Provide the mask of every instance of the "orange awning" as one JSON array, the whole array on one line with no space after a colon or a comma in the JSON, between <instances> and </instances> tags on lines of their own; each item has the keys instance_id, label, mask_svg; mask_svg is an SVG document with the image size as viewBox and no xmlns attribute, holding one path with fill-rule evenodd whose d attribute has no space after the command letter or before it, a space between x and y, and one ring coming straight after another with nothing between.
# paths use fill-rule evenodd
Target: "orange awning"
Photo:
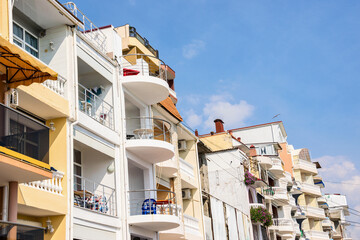
<instances>
[{"instance_id":1,"label":"orange awning","mask_svg":"<svg viewBox=\"0 0 360 240\"><path fill-rule=\"evenodd\" d=\"M175 105L172 101L170 97L168 97L168 98L160 102L160 105L166 110L173 116L180 121L184 121L183 120Z\"/></svg>"},{"instance_id":2,"label":"orange awning","mask_svg":"<svg viewBox=\"0 0 360 240\"><path fill-rule=\"evenodd\" d=\"M35 82L37 83L41 83L47 80L57 80L58 74L51 69L39 60L34 57L25 51L0 36L0 71L4 73L3 80L7 83L9 88L15 88L20 85L27 86Z\"/></svg>"}]
</instances>

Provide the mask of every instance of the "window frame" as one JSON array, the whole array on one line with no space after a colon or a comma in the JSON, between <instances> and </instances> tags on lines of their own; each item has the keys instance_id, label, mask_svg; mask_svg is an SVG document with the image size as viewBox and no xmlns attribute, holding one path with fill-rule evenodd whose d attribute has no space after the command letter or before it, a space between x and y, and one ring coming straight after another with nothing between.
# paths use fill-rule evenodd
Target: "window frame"
<instances>
[{"instance_id":1,"label":"window frame","mask_svg":"<svg viewBox=\"0 0 360 240\"><path fill-rule=\"evenodd\" d=\"M21 39L17 36L14 34L14 30L13 33L13 41L17 41L17 42L21 43L21 48L25 50L27 52L33 56L37 58L40 58L40 50L39 52L40 44L39 37L36 36L20 24L17 22L13 20L13 24L15 24L21 28L23 33L23 39ZM37 40L38 49L35 48L26 42L25 37L26 39L26 33L27 33L33 37ZM26 50L26 46L33 50L37 53L37 56L32 54L32 53ZM16 45L20 47L19 45L15 43Z\"/></svg>"}]
</instances>

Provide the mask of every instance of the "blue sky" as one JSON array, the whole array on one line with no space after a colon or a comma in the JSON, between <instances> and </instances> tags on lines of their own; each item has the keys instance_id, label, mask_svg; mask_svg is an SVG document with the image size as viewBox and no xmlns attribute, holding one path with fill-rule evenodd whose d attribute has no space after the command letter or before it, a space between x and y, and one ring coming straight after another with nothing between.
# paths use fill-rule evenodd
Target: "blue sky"
<instances>
[{"instance_id":1,"label":"blue sky","mask_svg":"<svg viewBox=\"0 0 360 240\"><path fill-rule=\"evenodd\" d=\"M212 120L218 116L224 120L226 129L269 122L275 114L281 114L274 120L283 120L288 134L288 142L297 148L306 147L310 149L313 158L319 160L325 169L322 173L325 180L340 182L344 184L328 184L326 192L341 190L348 195L350 206L360 211L360 206L354 196L354 192L360 192L360 163L358 156L360 133L360 98L358 93L360 86L360 1L333 1L329 0L315 1L249 1L229 0L225 1L197 0L190 1L170 0L147 1L141 0L106 1L101 7L98 0L76 0L78 7L99 26L111 24L117 26L128 23L136 28L139 33L148 39L153 47L159 50L161 59L176 71L175 87L179 100L178 106L187 123L193 128L199 129L200 133L206 133L213 129ZM352 218L360 223L360 218ZM335 171L341 167L343 172Z\"/></svg>"}]
</instances>

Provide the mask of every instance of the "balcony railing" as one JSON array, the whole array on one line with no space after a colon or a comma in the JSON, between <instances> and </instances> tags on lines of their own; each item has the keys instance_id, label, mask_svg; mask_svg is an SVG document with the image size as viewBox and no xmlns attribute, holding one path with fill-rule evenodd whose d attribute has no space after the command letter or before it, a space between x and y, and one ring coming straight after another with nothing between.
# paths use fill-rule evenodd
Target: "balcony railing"
<instances>
[{"instance_id":1,"label":"balcony railing","mask_svg":"<svg viewBox=\"0 0 360 240\"><path fill-rule=\"evenodd\" d=\"M4 221L0 221L0 239L30 239L43 240L44 238L44 234L45 228L41 227L37 227L11 222Z\"/></svg>"},{"instance_id":2,"label":"balcony railing","mask_svg":"<svg viewBox=\"0 0 360 240\"><path fill-rule=\"evenodd\" d=\"M174 192L169 191L165 190L133 190L128 192L129 196L129 216L142 215L168 215L179 216L178 207L176 200L176 196Z\"/></svg>"},{"instance_id":3,"label":"balcony railing","mask_svg":"<svg viewBox=\"0 0 360 240\"><path fill-rule=\"evenodd\" d=\"M136 31L135 27L129 27L129 35L130 37L134 37L144 45L154 56L158 57L158 51L153 48L149 43L149 41L145 38L144 38L139 34Z\"/></svg>"},{"instance_id":4,"label":"balcony railing","mask_svg":"<svg viewBox=\"0 0 360 240\"><path fill-rule=\"evenodd\" d=\"M54 178L41 181L36 181L28 183L24 183L24 185L48 192L56 194L62 195L62 191L63 189L62 184L62 180L64 176L64 173L59 171L55 172L53 172L53 177Z\"/></svg>"},{"instance_id":5,"label":"balcony railing","mask_svg":"<svg viewBox=\"0 0 360 240\"><path fill-rule=\"evenodd\" d=\"M301 190L306 193L313 194L319 196L321 196L321 192L320 187L316 185L303 182L302 185L302 186Z\"/></svg>"},{"instance_id":6,"label":"balcony railing","mask_svg":"<svg viewBox=\"0 0 360 240\"><path fill-rule=\"evenodd\" d=\"M145 117L135 117L133 118L126 118L126 122L127 138L128 140L135 139L150 139L159 140L171 143L171 123L165 120L159 118Z\"/></svg>"},{"instance_id":7,"label":"balcony railing","mask_svg":"<svg viewBox=\"0 0 360 240\"><path fill-rule=\"evenodd\" d=\"M22 113L18 111L8 107L0 103L0 146L4 147L27 156L38 160L47 163L49 162L48 156L49 146L49 128L46 126L34 120Z\"/></svg>"},{"instance_id":8,"label":"balcony railing","mask_svg":"<svg viewBox=\"0 0 360 240\"><path fill-rule=\"evenodd\" d=\"M305 211L307 215L315 216L321 218L325 218L325 214L324 209L316 207L306 206L304 206Z\"/></svg>"},{"instance_id":9,"label":"balcony railing","mask_svg":"<svg viewBox=\"0 0 360 240\"><path fill-rule=\"evenodd\" d=\"M65 89L66 79L60 76L59 75L57 80L47 80L41 84L43 84L43 85L61 96L65 97Z\"/></svg>"},{"instance_id":10,"label":"balcony railing","mask_svg":"<svg viewBox=\"0 0 360 240\"><path fill-rule=\"evenodd\" d=\"M114 115L113 106L105 101L99 97L89 89L80 84L77 85L79 85L78 90L79 88L79 109L86 114L103 125L111 129L114 129Z\"/></svg>"},{"instance_id":11,"label":"balcony railing","mask_svg":"<svg viewBox=\"0 0 360 240\"><path fill-rule=\"evenodd\" d=\"M116 210L116 196L115 189L111 187L101 184L77 175L74 175L74 206L75 206L96 212L108 215L115 216L117 215Z\"/></svg>"},{"instance_id":12,"label":"balcony railing","mask_svg":"<svg viewBox=\"0 0 360 240\"><path fill-rule=\"evenodd\" d=\"M199 235L199 221L198 219L193 217L186 214L183 214L184 219L184 223L186 231L187 232L194 235Z\"/></svg>"},{"instance_id":13,"label":"balcony railing","mask_svg":"<svg viewBox=\"0 0 360 240\"><path fill-rule=\"evenodd\" d=\"M294 160L294 168L299 169L301 169L307 171L312 172L317 174L318 172L315 164L311 162L305 160L299 159L298 160Z\"/></svg>"},{"instance_id":14,"label":"balcony railing","mask_svg":"<svg viewBox=\"0 0 360 240\"><path fill-rule=\"evenodd\" d=\"M140 54L130 54L121 56L121 75L126 76L151 76L159 78L166 81L168 80L167 71L166 72L167 66L163 61L156 57L150 55Z\"/></svg>"},{"instance_id":15,"label":"balcony railing","mask_svg":"<svg viewBox=\"0 0 360 240\"><path fill-rule=\"evenodd\" d=\"M261 203L250 203L249 206L250 204L250 208L256 208L261 207L265 209L266 209L265 205Z\"/></svg>"},{"instance_id":16,"label":"balcony railing","mask_svg":"<svg viewBox=\"0 0 360 240\"><path fill-rule=\"evenodd\" d=\"M83 27L77 27L78 32L84 37L98 48L102 53L106 54L106 35L88 18L86 16L83 12L81 12L73 2L69 2L64 4L63 4L75 17L83 23Z\"/></svg>"},{"instance_id":17,"label":"balcony railing","mask_svg":"<svg viewBox=\"0 0 360 240\"><path fill-rule=\"evenodd\" d=\"M286 226L293 227L293 221L291 219L281 218L276 218L272 220L274 221L273 222L274 226Z\"/></svg>"},{"instance_id":18,"label":"balcony railing","mask_svg":"<svg viewBox=\"0 0 360 240\"><path fill-rule=\"evenodd\" d=\"M194 177L194 169L192 165L181 158L179 158L180 160L180 167L181 171L182 171L191 177Z\"/></svg>"}]
</instances>

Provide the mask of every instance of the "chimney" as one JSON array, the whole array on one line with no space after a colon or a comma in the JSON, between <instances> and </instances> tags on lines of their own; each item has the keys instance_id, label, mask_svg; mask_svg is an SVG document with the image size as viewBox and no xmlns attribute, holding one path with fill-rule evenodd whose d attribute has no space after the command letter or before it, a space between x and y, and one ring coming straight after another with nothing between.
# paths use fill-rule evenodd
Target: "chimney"
<instances>
[{"instance_id":1,"label":"chimney","mask_svg":"<svg viewBox=\"0 0 360 240\"><path fill-rule=\"evenodd\" d=\"M251 144L249 153L250 157L258 156L257 155L256 150L254 145L252 145Z\"/></svg>"},{"instance_id":2,"label":"chimney","mask_svg":"<svg viewBox=\"0 0 360 240\"><path fill-rule=\"evenodd\" d=\"M199 137L197 136L199 136L198 131L199 130L195 129L195 136Z\"/></svg>"},{"instance_id":3,"label":"chimney","mask_svg":"<svg viewBox=\"0 0 360 240\"><path fill-rule=\"evenodd\" d=\"M224 122L220 119L215 119L214 121L215 123L216 133L224 132L224 125L223 127Z\"/></svg>"}]
</instances>

